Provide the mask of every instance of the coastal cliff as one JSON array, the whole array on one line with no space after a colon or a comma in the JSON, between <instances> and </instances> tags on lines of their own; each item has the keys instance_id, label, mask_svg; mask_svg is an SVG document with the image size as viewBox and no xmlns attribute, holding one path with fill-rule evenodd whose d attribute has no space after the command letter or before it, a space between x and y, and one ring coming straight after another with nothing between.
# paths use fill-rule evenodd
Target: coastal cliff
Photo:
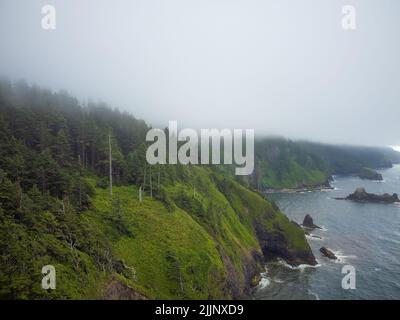
<instances>
[{"instance_id":1,"label":"coastal cliff","mask_svg":"<svg viewBox=\"0 0 400 320\"><path fill-rule=\"evenodd\" d=\"M255 151L255 169L250 182L253 188L266 192L299 191L324 189L329 188L333 175L355 175L362 179L377 180L382 180L382 176L374 170L381 168L389 168L395 163L400 163L400 153L389 148L344 146L339 146L300 141L294 141L281 138L264 138L256 140Z\"/></svg>"},{"instance_id":2,"label":"coastal cliff","mask_svg":"<svg viewBox=\"0 0 400 320\"><path fill-rule=\"evenodd\" d=\"M0 260L0 299L225 299L248 298L267 261L279 258L292 265L315 264L315 260L301 228L292 223L277 207L237 180L221 166L149 166L145 159L147 126L144 122L100 104L83 107L73 98L63 93L57 94L22 84L18 86L0 82L0 245L2 253ZM57 276L57 290L42 290L40 269L47 265L55 266ZM109 149L113 157L112 166L113 186L111 194L109 184Z\"/></svg>"}]
</instances>

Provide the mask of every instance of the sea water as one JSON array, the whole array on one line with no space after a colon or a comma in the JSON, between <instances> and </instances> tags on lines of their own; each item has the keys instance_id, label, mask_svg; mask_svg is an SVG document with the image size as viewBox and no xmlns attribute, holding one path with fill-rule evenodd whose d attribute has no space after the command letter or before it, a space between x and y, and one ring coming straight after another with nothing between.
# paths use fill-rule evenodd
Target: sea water
<instances>
[{"instance_id":1,"label":"sea water","mask_svg":"<svg viewBox=\"0 0 400 320\"><path fill-rule=\"evenodd\" d=\"M307 237L309 243L318 262L318 267L301 266L293 269L282 261L268 264L263 274L264 280L254 293L255 299L400 299L400 204L374 204L335 200L334 197L344 197L354 192L357 187L364 187L370 193L400 193L400 166L396 165L392 168L378 171L383 175L383 182L363 180L356 177L342 176L336 176L333 184L334 190L314 192L269 194L268 198L275 201L281 209L292 220L301 223L306 214L311 214L315 224L321 226L323 230L316 230L311 233L323 239ZM346 265L354 266L356 271L356 290L344 290L341 285L344 275L341 268ZM339 261L330 260L322 256L319 250L323 246L329 248L339 257Z\"/></svg>"}]
</instances>

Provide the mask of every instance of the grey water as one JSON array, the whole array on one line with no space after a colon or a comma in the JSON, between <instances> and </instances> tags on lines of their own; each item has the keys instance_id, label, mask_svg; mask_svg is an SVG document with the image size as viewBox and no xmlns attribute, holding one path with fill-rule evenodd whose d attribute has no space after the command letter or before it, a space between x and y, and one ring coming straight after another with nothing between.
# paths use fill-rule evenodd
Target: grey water
<instances>
[{"instance_id":1,"label":"grey water","mask_svg":"<svg viewBox=\"0 0 400 320\"><path fill-rule=\"evenodd\" d=\"M344 197L353 192L358 187L364 187L370 193L400 193L400 164L391 168L378 171L383 175L383 182L363 180L356 177L342 176L336 176L332 185L335 190L299 193L289 193L269 194L268 198L275 201L283 212L292 220L301 223L307 213L313 217L315 224L321 226L324 230L316 230L311 233L323 239L307 238L319 265L315 267L307 267L291 268L281 262L268 264L263 279L254 293L254 299L400 299L400 204L374 204L335 200L334 197ZM356 289L344 290L341 285L344 275L342 269L346 264L354 267L356 271ZM329 260L321 255L319 249L323 246L329 247L338 257L340 261Z\"/></svg>"}]
</instances>

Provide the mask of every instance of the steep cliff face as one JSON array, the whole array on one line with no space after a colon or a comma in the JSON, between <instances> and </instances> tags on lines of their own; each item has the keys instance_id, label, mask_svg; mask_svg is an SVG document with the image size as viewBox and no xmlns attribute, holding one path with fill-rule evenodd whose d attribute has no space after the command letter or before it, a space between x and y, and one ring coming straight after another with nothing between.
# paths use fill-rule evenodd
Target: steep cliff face
<instances>
[{"instance_id":1,"label":"steep cliff face","mask_svg":"<svg viewBox=\"0 0 400 320\"><path fill-rule=\"evenodd\" d=\"M316 265L316 261L314 256L308 245L307 245L300 239L300 247L296 247L296 245L290 243L290 239L291 235L280 228L279 225L275 226L276 230L272 231L266 229L260 224L261 226L256 227L257 234L264 256L265 260L271 260L276 258L280 258L284 260L289 264L293 266L297 266L303 264ZM298 232L296 230L292 232Z\"/></svg>"},{"instance_id":2,"label":"steep cliff face","mask_svg":"<svg viewBox=\"0 0 400 320\"><path fill-rule=\"evenodd\" d=\"M106 189L97 189L93 208L87 214L88 218L104 232L104 236L110 240L114 258L135 270L135 278L126 270L110 273L122 278L127 285L148 298L205 299L231 298L236 299L249 297L252 285L267 261L280 258L293 265L306 264L315 264L315 259L306 241L303 230L288 220L279 210L256 193L244 187L218 170L206 167L181 167L178 174L170 184L166 184L162 192L152 199L147 192L144 201L140 203L137 196L137 187L115 187L114 197L120 200L120 221L129 232L123 235L116 234L115 226L109 224L113 208Z\"/></svg>"},{"instance_id":3,"label":"steep cliff face","mask_svg":"<svg viewBox=\"0 0 400 320\"><path fill-rule=\"evenodd\" d=\"M107 237L112 239L112 246L115 257L135 269L135 279L123 276L125 281L133 288L148 298L207 299L231 298L235 299L249 297L251 286L263 268L266 261L277 258L281 258L294 265L303 264L316 264L301 228L292 223L272 205L259 195L244 187L218 170L199 166L178 168L179 173L171 183L166 185L160 195L152 198L147 194L141 204L137 198L137 189L133 187L116 187L114 193L123 205L121 220L133 236L126 236L118 238L107 235L109 227L104 221L109 221L107 217L111 210L106 190L98 190L94 203L96 210L91 210L88 214L105 232Z\"/></svg>"},{"instance_id":4,"label":"steep cliff face","mask_svg":"<svg viewBox=\"0 0 400 320\"><path fill-rule=\"evenodd\" d=\"M279 258L284 260L289 264L295 266L305 264L316 265L316 260L305 238L304 231L297 224L290 222L288 218L274 205L265 200L262 196L246 188L234 181L225 177L219 177L213 179L217 185L220 192L225 196L235 213L239 218L240 223L248 227L251 232L252 237L256 240L256 245L253 250L256 254L256 258L257 266L262 266L262 270L266 262ZM253 268L247 274L253 278L261 268ZM246 287L249 286L248 277L243 285ZM246 260L243 265L251 265Z\"/></svg>"}]
</instances>

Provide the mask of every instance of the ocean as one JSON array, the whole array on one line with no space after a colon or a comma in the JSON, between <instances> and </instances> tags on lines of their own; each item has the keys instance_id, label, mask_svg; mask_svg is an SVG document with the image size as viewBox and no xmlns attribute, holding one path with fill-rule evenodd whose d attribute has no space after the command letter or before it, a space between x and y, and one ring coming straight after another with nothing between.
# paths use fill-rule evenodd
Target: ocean
<instances>
[{"instance_id":1,"label":"ocean","mask_svg":"<svg viewBox=\"0 0 400 320\"><path fill-rule=\"evenodd\" d=\"M307 237L309 243L318 262L317 267L303 266L294 269L280 261L268 264L262 280L254 292L254 298L263 300L268 299L400 299L400 204L374 204L335 200L334 197L344 197L354 192L357 187L364 187L370 193L400 193L400 164L391 168L378 171L383 175L383 182L363 180L356 177L346 176L336 176L332 186L336 189L312 192L268 194L267 198L275 201L283 212L292 220L302 224L305 215L310 214L314 220L314 224L321 226L323 230L316 230L311 233L323 239ZM356 288L346 290L342 288L342 269L346 264L355 267ZM339 257L339 261L330 260L322 256L319 250L323 246L329 248Z\"/></svg>"}]
</instances>

